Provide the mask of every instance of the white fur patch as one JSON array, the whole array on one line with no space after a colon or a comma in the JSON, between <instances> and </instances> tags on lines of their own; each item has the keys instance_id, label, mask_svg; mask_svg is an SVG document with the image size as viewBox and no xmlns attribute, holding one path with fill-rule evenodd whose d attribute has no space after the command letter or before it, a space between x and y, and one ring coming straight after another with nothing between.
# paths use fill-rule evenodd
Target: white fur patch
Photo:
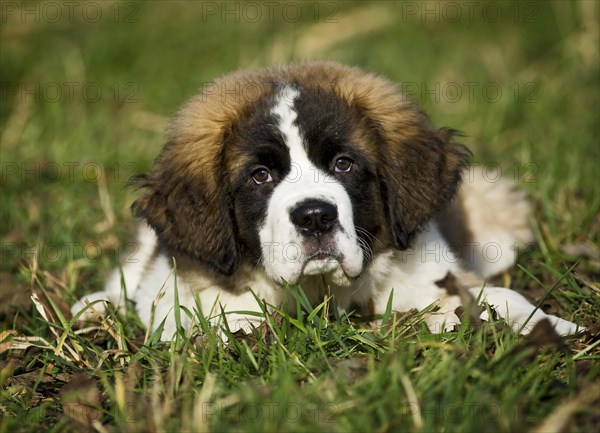
<instances>
[{"instance_id":1,"label":"white fur patch","mask_svg":"<svg viewBox=\"0 0 600 433\"><path fill-rule=\"evenodd\" d=\"M524 297L520 294L510 289L498 287L486 287L482 289L476 287L469 290L475 298L480 297L480 303L486 302L491 308L515 330L523 334L529 334L533 329L535 325L545 319L549 320L551 324L559 335L569 335L586 329L573 323L552 315L548 315L541 310L536 308ZM485 310L481 315L481 319L485 320L489 320L489 314Z\"/></svg>"}]
</instances>

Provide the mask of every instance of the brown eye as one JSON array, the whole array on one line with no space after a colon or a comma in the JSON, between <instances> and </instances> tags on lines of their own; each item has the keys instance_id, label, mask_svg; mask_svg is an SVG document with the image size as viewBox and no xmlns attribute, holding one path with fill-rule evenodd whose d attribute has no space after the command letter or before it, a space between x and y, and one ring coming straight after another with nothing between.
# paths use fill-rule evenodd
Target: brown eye
<instances>
[{"instance_id":1,"label":"brown eye","mask_svg":"<svg viewBox=\"0 0 600 433\"><path fill-rule=\"evenodd\" d=\"M350 159L346 157L341 157L337 159L335 163L334 170L337 173L343 173L351 171L351 170L353 166L353 161Z\"/></svg>"},{"instance_id":2,"label":"brown eye","mask_svg":"<svg viewBox=\"0 0 600 433\"><path fill-rule=\"evenodd\" d=\"M267 169L263 167L256 170L252 173L252 177L255 183L257 184L261 184L274 181L268 169Z\"/></svg>"}]
</instances>

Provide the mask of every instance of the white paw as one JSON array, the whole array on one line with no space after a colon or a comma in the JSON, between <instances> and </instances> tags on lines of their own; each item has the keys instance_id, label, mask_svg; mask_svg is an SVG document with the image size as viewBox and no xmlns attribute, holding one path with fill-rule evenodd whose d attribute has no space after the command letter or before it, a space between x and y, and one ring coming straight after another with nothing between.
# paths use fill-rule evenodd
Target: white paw
<instances>
[{"instance_id":1,"label":"white paw","mask_svg":"<svg viewBox=\"0 0 600 433\"><path fill-rule=\"evenodd\" d=\"M443 332L451 332L461 323L460 319L455 312L461 305L460 297L456 296L447 296L440 299L438 306L438 310L428 313L425 317L425 321L430 331L435 334Z\"/></svg>"},{"instance_id":2,"label":"white paw","mask_svg":"<svg viewBox=\"0 0 600 433\"><path fill-rule=\"evenodd\" d=\"M553 315L543 314L542 312L543 316L537 316L534 321L533 317L526 325L520 333L524 335L529 334L537 323L544 319L548 319L558 335L565 336L570 335L585 331L587 329L574 323L558 317ZM512 329L518 330L519 327L517 323Z\"/></svg>"},{"instance_id":3,"label":"white paw","mask_svg":"<svg viewBox=\"0 0 600 433\"><path fill-rule=\"evenodd\" d=\"M244 335L248 335L252 333L254 328L258 328L262 322L258 317L250 316L246 316L238 314L233 314L231 315L236 317L227 317L227 328L229 329L229 333L225 331L226 327L221 320L215 322L211 321L217 327L217 334L223 343L227 343L229 339L228 334L235 334L241 331Z\"/></svg>"},{"instance_id":4,"label":"white paw","mask_svg":"<svg viewBox=\"0 0 600 433\"><path fill-rule=\"evenodd\" d=\"M454 330L456 326L461 324L459 317L453 312L447 312L443 313L437 312L429 313L425 316L425 321L431 333L436 334L443 332L450 332Z\"/></svg>"},{"instance_id":5,"label":"white paw","mask_svg":"<svg viewBox=\"0 0 600 433\"><path fill-rule=\"evenodd\" d=\"M547 314L530 303L525 297L514 291L506 288L494 287L487 287L483 289L479 288L474 288L470 289L473 296L477 297L481 294L479 302L485 302L489 304L491 308L515 330L524 335L529 334L533 329L536 324L545 319L548 319L555 329L558 334L564 336L574 334L585 330L586 329L571 322L552 315ZM489 321L489 314L485 310L480 317L483 320Z\"/></svg>"}]
</instances>

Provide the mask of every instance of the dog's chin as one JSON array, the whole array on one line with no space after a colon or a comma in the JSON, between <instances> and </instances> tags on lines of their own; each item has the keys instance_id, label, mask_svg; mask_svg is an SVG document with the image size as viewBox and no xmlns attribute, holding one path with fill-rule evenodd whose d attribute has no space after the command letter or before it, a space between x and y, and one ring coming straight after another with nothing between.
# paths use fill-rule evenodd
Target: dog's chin
<instances>
[{"instance_id":1,"label":"dog's chin","mask_svg":"<svg viewBox=\"0 0 600 433\"><path fill-rule=\"evenodd\" d=\"M337 251L332 252L320 250L311 254L303 254L302 259L282 263L278 263L265 261L265 265L266 276L272 280L284 286L287 284L301 284L305 280L313 280L317 277L322 276L326 282L336 286L345 287L349 286L359 277L363 269L362 257L356 256L347 256Z\"/></svg>"},{"instance_id":2,"label":"dog's chin","mask_svg":"<svg viewBox=\"0 0 600 433\"><path fill-rule=\"evenodd\" d=\"M323 275L332 283L338 286L349 286L351 282L357 275L349 275L344 266L343 258L324 254L319 254L307 259L302 268L301 275L304 276L310 276Z\"/></svg>"},{"instance_id":3,"label":"dog's chin","mask_svg":"<svg viewBox=\"0 0 600 433\"><path fill-rule=\"evenodd\" d=\"M310 259L306 261L303 267L302 275L317 275L330 273L335 271L339 269L343 272L342 267L338 259L331 257L325 257L319 258Z\"/></svg>"}]
</instances>

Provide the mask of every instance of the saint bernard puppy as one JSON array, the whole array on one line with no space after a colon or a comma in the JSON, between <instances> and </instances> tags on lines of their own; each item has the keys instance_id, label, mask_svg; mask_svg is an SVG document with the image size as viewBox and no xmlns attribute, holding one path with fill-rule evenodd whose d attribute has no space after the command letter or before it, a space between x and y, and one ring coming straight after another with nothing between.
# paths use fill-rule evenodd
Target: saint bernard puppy
<instances>
[{"instance_id":1,"label":"saint bernard puppy","mask_svg":"<svg viewBox=\"0 0 600 433\"><path fill-rule=\"evenodd\" d=\"M71 310L83 318L93 318L103 306L102 299L122 308L125 294L135 303L140 319L154 330L163 322L162 340L170 340L176 331L174 290L178 290L178 304L193 313L200 304L204 316L219 326L225 319L230 330L248 330L260 323L258 298L270 306L292 310L297 305L288 285L299 285L315 306L331 296L341 312L359 309L375 315L385 312L390 298L392 309L401 312L436 305L424 318L432 332L448 331L461 322L455 311L470 298L486 303L515 329L527 334L536 322L548 318L559 334L572 334L580 329L575 324L538 310L519 294L507 288L486 287L483 279L513 265L517 246L533 240L528 224L529 207L522 192L515 191L509 181L487 181L480 171L469 169L469 151L454 140L458 133L451 129L435 129L421 109L386 78L333 62L309 62L227 75L210 84L183 106L169 128L167 141L151 172L137 177L137 183L145 192L132 206L140 220L136 259L111 273L104 291L83 297ZM182 311L181 323L190 329L195 319Z\"/></svg>"}]
</instances>

